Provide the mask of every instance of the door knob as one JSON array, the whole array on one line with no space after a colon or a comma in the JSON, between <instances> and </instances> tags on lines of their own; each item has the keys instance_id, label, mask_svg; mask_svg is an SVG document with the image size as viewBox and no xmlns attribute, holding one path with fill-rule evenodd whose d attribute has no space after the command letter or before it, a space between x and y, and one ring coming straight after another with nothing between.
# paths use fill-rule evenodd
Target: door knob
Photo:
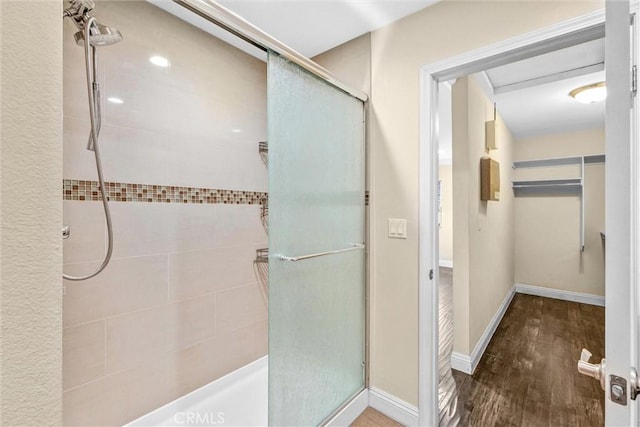
<instances>
[{"instance_id":1,"label":"door knob","mask_svg":"<svg viewBox=\"0 0 640 427\"><path fill-rule=\"evenodd\" d=\"M605 359L601 359L601 363L597 364L593 364L589 362L592 355L593 354L583 347L580 359L577 363L577 369L579 373L592 377L600 381L600 384L603 390L605 389L606 377L605 379L606 368L606 364Z\"/></svg>"}]
</instances>

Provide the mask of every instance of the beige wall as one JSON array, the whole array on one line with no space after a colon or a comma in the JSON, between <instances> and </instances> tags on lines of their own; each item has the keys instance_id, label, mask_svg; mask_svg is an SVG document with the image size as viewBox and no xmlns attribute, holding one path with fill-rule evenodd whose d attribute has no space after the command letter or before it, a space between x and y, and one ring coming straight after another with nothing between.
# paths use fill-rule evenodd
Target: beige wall
<instances>
[{"instance_id":1,"label":"beige wall","mask_svg":"<svg viewBox=\"0 0 640 427\"><path fill-rule=\"evenodd\" d=\"M585 165L585 252L579 252L580 214L580 197L571 195L546 197L534 196L516 198L515 207L515 280L519 283L598 295L605 295L604 246L599 233L604 230L605 165L601 164ZM603 154L605 149L605 137L603 128L583 131L534 137L516 141L514 160L526 160L595 154ZM520 169L515 172L516 179L546 179L579 177L580 173L578 166L567 167Z\"/></svg>"},{"instance_id":2,"label":"beige wall","mask_svg":"<svg viewBox=\"0 0 640 427\"><path fill-rule=\"evenodd\" d=\"M441 182L441 214L439 234L439 256L440 262L453 263L453 174L453 170L452 165L440 165L439 167L439 179Z\"/></svg>"},{"instance_id":3,"label":"beige wall","mask_svg":"<svg viewBox=\"0 0 640 427\"><path fill-rule=\"evenodd\" d=\"M337 78L355 88L359 89L368 94L370 93L371 73L370 61L371 61L371 44L370 32L363 35L312 58L316 62L330 71Z\"/></svg>"},{"instance_id":4,"label":"beige wall","mask_svg":"<svg viewBox=\"0 0 640 427\"><path fill-rule=\"evenodd\" d=\"M480 159L486 156L484 132L485 122L493 118L493 105L473 78L464 77L457 80L452 91L453 143L453 219L454 225L453 242L455 266L453 274L454 309L454 351L468 355L473 351L485 329L514 283L514 198L510 186L512 179L512 157L513 137L501 118L497 115L497 150L491 151L490 157L500 163L500 201L480 201Z\"/></svg>"},{"instance_id":5,"label":"beige wall","mask_svg":"<svg viewBox=\"0 0 640 427\"><path fill-rule=\"evenodd\" d=\"M246 364L267 353L267 310L253 262L258 248L267 248L267 236L260 220L260 204L182 203L115 201L110 201L114 230L114 254L105 272L85 282L65 282L64 309L64 420L67 425L121 425ZM266 139L266 64L189 25L144 1L97 2L95 16L121 31L125 39L117 45L101 48L99 55L104 100L112 96L122 98L123 104L104 103L101 142L105 178L111 182L261 192L267 191L267 170L258 153L258 142ZM67 20L64 29L64 178L71 180L96 180L92 154L85 149L88 130L83 51L73 40L74 26ZM71 237L64 242L64 272L80 275L96 268L106 251L105 230L101 201L71 200L64 197L64 222L72 227ZM172 62L170 68L159 68L148 62L151 55L164 55Z\"/></svg>"},{"instance_id":6,"label":"beige wall","mask_svg":"<svg viewBox=\"0 0 640 427\"><path fill-rule=\"evenodd\" d=\"M0 426L56 426L62 424L62 378L61 365L62 341L61 236L62 210L61 194L62 162L62 3L50 1L31 2L0 1L0 92L1 96L0 197L0 361Z\"/></svg>"},{"instance_id":7,"label":"beige wall","mask_svg":"<svg viewBox=\"0 0 640 427\"><path fill-rule=\"evenodd\" d=\"M419 122L419 71L421 66L590 12L603 8L603 2L568 1L564 2L509 2L443 1L371 34L372 51L371 136L371 178L373 267L372 286L372 353L371 384L413 404L417 404L418 390L418 242ZM387 239L387 218L408 218L409 236L407 240Z\"/></svg>"}]
</instances>

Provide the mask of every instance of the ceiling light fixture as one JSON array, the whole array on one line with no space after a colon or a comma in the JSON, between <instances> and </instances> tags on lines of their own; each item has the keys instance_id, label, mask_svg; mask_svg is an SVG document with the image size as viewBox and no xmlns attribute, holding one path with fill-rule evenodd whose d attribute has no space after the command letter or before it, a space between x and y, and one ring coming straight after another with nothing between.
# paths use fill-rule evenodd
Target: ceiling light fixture
<instances>
[{"instance_id":1,"label":"ceiling light fixture","mask_svg":"<svg viewBox=\"0 0 640 427\"><path fill-rule=\"evenodd\" d=\"M591 84L579 87L573 90L569 94L569 96L582 103L588 104L603 101L607 95L606 86L605 82L600 82Z\"/></svg>"},{"instance_id":2,"label":"ceiling light fixture","mask_svg":"<svg viewBox=\"0 0 640 427\"><path fill-rule=\"evenodd\" d=\"M160 67L169 67L170 63L170 62L167 58L160 56L153 56L149 58L149 61L153 64Z\"/></svg>"}]
</instances>

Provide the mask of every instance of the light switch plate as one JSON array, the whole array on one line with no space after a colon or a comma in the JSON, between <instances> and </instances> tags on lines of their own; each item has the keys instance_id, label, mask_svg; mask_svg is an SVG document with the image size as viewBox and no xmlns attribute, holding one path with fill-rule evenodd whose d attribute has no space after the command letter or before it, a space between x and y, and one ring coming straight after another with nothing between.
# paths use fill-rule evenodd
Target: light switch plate
<instances>
[{"instance_id":1,"label":"light switch plate","mask_svg":"<svg viewBox=\"0 0 640 427\"><path fill-rule=\"evenodd\" d=\"M389 218L388 221L388 237L391 238L403 239L407 239L407 223L406 219L393 219Z\"/></svg>"}]
</instances>

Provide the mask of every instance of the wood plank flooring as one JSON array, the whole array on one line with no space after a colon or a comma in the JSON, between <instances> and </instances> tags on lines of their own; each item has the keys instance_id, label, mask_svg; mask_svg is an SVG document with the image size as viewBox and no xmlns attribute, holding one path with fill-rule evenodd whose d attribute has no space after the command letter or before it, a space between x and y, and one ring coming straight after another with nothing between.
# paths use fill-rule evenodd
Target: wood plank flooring
<instances>
[{"instance_id":1,"label":"wood plank flooring","mask_svg":"<svg viewBox=\"0 0 640 427\"><path fill-rule=\"evenodd\" d=\"M583 346L593 353L592 361L599 362L604 354L604 308L522 294L516 294L485 352L473 376L453 370L459 392L459 409L463 426L603 426L604 396L598 381L579 374L575 368Z\"/></svg>"},{"instance_id":2,"label":"wood plank flooring","mask_svg":"<svg viewBox=\"0 0 640 427\"><path fill-rule=\"evenodd\" d=\"M390 418L386 417L385 415L374 409L369 407L349 426L354 427L402 427L402 424L398 423Z\"/></svg>"}]
</instances>

